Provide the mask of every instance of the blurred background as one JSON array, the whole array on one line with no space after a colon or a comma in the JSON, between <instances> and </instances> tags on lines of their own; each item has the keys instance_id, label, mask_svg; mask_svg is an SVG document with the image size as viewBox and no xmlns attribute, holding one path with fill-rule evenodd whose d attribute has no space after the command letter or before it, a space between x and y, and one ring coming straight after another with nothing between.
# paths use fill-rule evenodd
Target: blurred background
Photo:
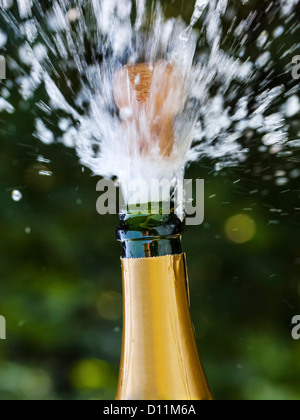
<instances>
[{"instance_id":1,"label":"blurred background","mask_svg":"<svg viewBox=\"0 0 300 420\"><path fill-rule=\"evenodd\" d=\"M115 399L122 334L122 299L120 263L120 246L113 235L118 222L117 216L99 216L96 211L96 186L98 179L79 165L75 151L58 144L47 146L33 138L36 97L25 102L16 89L12 88L15 113L0 112L0 314L7 318L7 341L0 341L0 399ZM187 227L183 242L187 254L191 294L191 310L202 358L216 399L300 399L300 343L291 338L291 319L300 313L299 175L299 153L288 159L259 149L261 142L259 138L248 146L250 150L248 160L241 166L214 173L215 162L204 160L188 169L187 178L205 178L205 223L198 227ZM192 8L179 0L165 2L166 16L181 16L188 21ZM286 63L278 59L272 84L290 83L291 75L284 71ZM246 16L249 11L236 0L232 5L237 15ZM251 9L266 10L269 2L251 1ZM291 125L296 134L300 130L297 113ZM277 23L267 19L265 14L258 14L268 27ZM295 43L290 34L283 38L283 43ZM249 54L255 54L255 44L248 43ZM12 42L3 53L11 53ZM279 181L286 176L288 182ZM278 54L275 46L272 55Z\"/></svg>"}]
</instances>

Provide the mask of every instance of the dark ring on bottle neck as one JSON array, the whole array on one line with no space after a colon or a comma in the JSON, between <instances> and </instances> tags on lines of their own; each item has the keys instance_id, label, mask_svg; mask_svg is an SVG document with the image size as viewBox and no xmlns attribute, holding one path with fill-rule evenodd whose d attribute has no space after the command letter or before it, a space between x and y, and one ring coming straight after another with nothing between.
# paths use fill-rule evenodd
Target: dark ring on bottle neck
<instances>
[{"instance_id":1,"label":"dark ring on bottle neck","mask_svg":"<svg viewBox=\"0 0 300 420\"><path fill-rule=\"evenodd\" d=\"M125 213L120 216L120 224L116 231L116 239L122 243L122 258L149 258L170 255L182 254L181 239L184 228L184 223L173 212L169 215L153 214L135 214Z\"/></svg>"}]
</instances>

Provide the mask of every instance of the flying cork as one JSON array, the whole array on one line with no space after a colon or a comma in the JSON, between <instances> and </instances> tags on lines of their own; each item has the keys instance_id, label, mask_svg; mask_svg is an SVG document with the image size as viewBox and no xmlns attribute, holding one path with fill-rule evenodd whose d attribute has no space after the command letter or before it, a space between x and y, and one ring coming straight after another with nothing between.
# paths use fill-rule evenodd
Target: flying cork
<instances>
[{"instance_id":1,"label":"flying cork","mask_svg":"<svg viewBox=\"0 0 300 420\"><path fill-rule=\"evenodd\" d=\"M161 61L151 66L150 64L144 63L133 65L127 65L117 72L114 79L113 89L115 102L119 109L125 127L133 124L139 136L139 146L141 154L146 155L154 141L159 146L160 152L163 157L170 157L174 147L174 119L176 115L182 108L183 86L183 81L179 69L165 61ZM145 120L150 135L146 139L145 132Z\"/></svg>"}]
</instances>

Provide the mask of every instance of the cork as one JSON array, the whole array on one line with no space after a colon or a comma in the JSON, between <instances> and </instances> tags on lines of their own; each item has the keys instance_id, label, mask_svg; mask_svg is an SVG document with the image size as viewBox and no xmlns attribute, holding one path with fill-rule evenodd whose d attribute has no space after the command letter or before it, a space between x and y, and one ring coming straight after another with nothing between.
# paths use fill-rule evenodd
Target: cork
<instances>
[{"instance_id":1,"label":"cork","mask_svg":"<svg viewBox=\"0 0 300 420\"><path fill-rule=\"evenodd\" d=\"M115 102L120 110L125 109L131 110L130 117L122 124L136 124L136 133L141 133L139 141L141 153L145 154L149 152L150 144L143 134L143 127L141 127L141 116L142 112L146 112L146 120L150 127L151 142L159 143L160 154L164 157L171 156L174 146L174 118L180 109L182 96L183 84L179 70L165 61L161 61L151 66L146 63L142 63L124 66L115 76L113 89Z\"/></svg>"}]
</instances>

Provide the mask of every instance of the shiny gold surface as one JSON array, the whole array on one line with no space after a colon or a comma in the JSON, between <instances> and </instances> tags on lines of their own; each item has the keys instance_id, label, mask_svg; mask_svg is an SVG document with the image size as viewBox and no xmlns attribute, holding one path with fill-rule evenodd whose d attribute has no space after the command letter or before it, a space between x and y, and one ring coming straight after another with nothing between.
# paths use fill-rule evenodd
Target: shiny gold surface
<instances>
[{"instance_id":1,"label":"shiny gold surface","mask_svg":"<svg viewBox=\"0 0 300 420\"><path fill-rule=\"evenodd\" d=\"M198 353L189 310L185 255L177 255L153 258L137 259L122 259L124 299L124 322L122 354L117 399L122 400L211 400L212 398Z\"/></svg>"}]
</instances>

